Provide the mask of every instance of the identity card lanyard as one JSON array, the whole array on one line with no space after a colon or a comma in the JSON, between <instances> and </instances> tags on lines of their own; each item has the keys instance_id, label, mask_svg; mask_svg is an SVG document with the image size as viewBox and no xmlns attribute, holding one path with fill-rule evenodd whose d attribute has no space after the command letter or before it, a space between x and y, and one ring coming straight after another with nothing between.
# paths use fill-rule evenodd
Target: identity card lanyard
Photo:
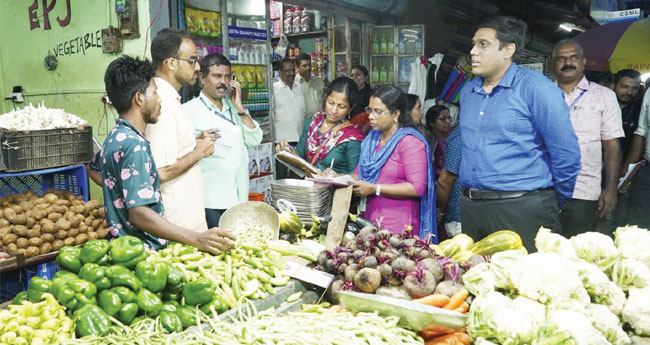
<instances>
[{"instance_id":1,"label":"identity card lanyard","mask_svg":"<svg viewBox=\"0 0 650 345\"><path fill-rule=\"evenodd\" d=\"M587 91L586 89L584 90L582 90L578 97L573 101L569 107L570 112L579 101L582 97ZM565 97L563 92L563 98ZM590 83L589 84L590 86Z\"/></svg>"},{"instance_id":2,"label":"identity card lanyard","mask_svg":"<svg viewBox=\"0 0 650 345\"><path fill-rule=\"evenodd\" d=\"M216 109L216 108L210 106L203 98L204 97L199 97L199 98L206 107L211 111L212 111L218 116L231 123L231 124L236 126L236 124L233 120L232 117L232 113L230 108L229 107L230 118L227 117Z\"/></svg>"}]
</instances>

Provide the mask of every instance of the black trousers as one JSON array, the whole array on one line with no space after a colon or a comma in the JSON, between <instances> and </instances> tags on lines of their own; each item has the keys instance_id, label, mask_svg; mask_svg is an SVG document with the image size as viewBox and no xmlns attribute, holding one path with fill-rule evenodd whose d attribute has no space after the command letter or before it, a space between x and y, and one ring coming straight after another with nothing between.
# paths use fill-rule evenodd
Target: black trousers
<instances>
[{"instance_id":1,"label":"black trousers","mask_svg":"<svg viewBox=\"0 0 650 345\"><path fill-rule=\"evenodd\" d=\"M630 206L629 219L624 223L631 225L638 225L638 226L646 229L650 228L650 166L647 164L641 167L634 182L630 189Z\"/></svg>"},{"instance_id":2,"label":"black trousers","mask_svg":"<svg viewBox=\"0 0 650 345\"><path fill-rule=\"evenodd\" d=\"M578 234L590 231L596 231L596 214L598 201L583 200L577 199L569 199L560 214L560 221L562 228L562 233L565 237L569 238Z\"/></svg>"},{"instance_id":3,"label":"black trousers","mask_svg":"<svg viewBox=\"0 0 650 345\"><path fill-rule=\"evenodd\" d=\"M534 238L541 225L555 232L560 232L559 211L555 192L551 189L532 191L518 198L491 200L473 200L463 194L460 205L463 232L477 241L490 234L500 230L512 230L518 233L521 237L524 245L529 252L535 252Z\"/></svg>"}]
</instances>

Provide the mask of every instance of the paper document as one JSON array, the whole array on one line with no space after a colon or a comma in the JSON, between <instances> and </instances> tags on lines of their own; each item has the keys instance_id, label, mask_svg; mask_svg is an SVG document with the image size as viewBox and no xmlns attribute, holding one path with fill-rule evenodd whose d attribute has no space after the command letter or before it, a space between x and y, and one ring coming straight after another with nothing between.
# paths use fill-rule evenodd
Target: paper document
<instances>
[{"instance_id":1,"label":"paper document","mask_svg":"<svg viewBox=\"0 0 650 345\"><path fill-rule=\"evenodd\" d=\"M640 165L643 161L637 163L631 164L628 167L628 169L623 177L619 179L618 186L618 188L621 188L625 182L629 179L636 167Z\"/></svg>"},{"instance_id":2,"label":"paper document","mask_svg":"<svg viewBox=\"0 0 650 345\"><path fill-rule=\"evenodd\" d=\"M307 179L318 183L332 184L330 185L341 186L347 186L350 184L355 182L355 180L349 175L345 175L337 177L328 177L316 175L313 175L313 177Z\"/></svg>"}]
</instances>

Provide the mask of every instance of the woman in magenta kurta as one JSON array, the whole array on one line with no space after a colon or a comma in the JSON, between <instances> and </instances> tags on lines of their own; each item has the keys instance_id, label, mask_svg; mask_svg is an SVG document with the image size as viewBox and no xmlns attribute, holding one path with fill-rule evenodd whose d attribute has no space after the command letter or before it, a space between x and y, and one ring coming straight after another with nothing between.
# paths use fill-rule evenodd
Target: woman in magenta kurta
<instances>
[{"instance_id":1,"label":"woman in magenta kurta","mask_svg":"<svg viewBox=\"0 0 650 345\"><path fill-rule=\"evenodd\" d=\"M392 86L384 86L374 92L370 99L368 111L372 129L362 144L359 165L352 177L359 181L354 183L354 190L355 195L367 198L364 216L372 221L380 223L381 227L395 233L401 233L405 226L413 226L414 232L424 238L432 234L436 235L435 198L432 167L429 148L425 138L415 127L406 109L406 99L404 94L399 88Z\"/></svg>"}]
</instances>

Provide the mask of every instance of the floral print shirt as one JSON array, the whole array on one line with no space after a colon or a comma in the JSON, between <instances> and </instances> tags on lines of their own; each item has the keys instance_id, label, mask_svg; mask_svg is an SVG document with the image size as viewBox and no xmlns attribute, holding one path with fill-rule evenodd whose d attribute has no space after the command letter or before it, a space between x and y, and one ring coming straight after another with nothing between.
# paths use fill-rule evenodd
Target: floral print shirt
<instances>
[{"instance_id":1,"label":"floral print shirt","mask_svg":"<svg viewBox=\"0 0 650 345\"><path fill-rule=\"evenodd\" d=\"M118 119L116 125L108 135L101 150L92 160L90 164L92 169L101 172L103 182L102 186L107 224L109 228L109 237L113 238L126 235L131 235L142 239L147 249L157 250L165 246L167 241L135 228L129 221L128 208L140 206L147 206L163 216L163 206L161 199L159 178L155 164L151 154L150 146L143 134L127 121L123 119Z\"/></svg>"}]
</instances>

